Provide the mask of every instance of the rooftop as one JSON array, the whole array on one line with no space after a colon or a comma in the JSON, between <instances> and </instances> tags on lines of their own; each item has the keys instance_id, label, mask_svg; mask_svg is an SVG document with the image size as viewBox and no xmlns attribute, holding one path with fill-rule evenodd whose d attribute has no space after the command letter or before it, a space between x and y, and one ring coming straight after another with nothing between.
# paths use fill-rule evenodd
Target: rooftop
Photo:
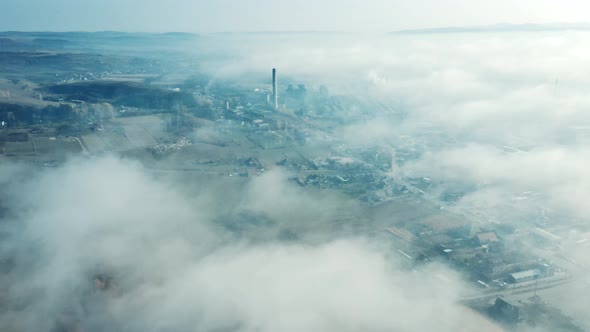
<instances>
[{"instance_id":1,"label":"rooftop","mask_svg":"<svg viewBox=\"0 0 590 332\"><path fill-rule=\"evenodd\" d=\"M498 242L499 240L495 232L489 232L485 233L477 234L477 237L480 242L481 243L494 242Z\"/></svg>"},{"instance_id":2,"label":"rooftop","mask_svg":"<svg viewBox=\"0 0 590 332\"><path fill-rule=\"evenodd\" d=\"M520 272L510 274L511 277L515 279L515 280L528 278L538 276L540 275L540 271L536 269L530 269L532 270L528 270Z\"/></svg>"}]
</instances>

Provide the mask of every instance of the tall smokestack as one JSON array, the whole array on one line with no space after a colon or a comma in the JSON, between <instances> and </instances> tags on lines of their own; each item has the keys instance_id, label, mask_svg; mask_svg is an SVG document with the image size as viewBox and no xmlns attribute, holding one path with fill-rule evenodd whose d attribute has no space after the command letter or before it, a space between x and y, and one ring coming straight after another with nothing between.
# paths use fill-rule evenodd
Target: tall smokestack
<instances>
[{"instance_id":1,"label":"tall smokestack","mask_svg":"<svg viewBox=\"0 0 590 332\"><path fill-rule=\"evenodd\" d=\"M272 71L272 83L273 95L274 109L277 110L278 110L278 89L277 76L277 72L276 68L273 68Z\"/></svg>"}]
</instances>

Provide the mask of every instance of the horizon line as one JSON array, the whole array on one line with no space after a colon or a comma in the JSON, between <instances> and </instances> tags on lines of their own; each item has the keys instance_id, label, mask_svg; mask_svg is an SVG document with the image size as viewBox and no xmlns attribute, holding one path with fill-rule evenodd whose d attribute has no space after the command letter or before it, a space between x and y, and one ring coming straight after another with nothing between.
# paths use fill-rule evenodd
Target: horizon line
<instances>
[{"instance_id":1,"label":"horizon line","mask_svg":"<svg viewBox=\"0 0 590 332\"><path fill-rule=\"evenodd\" d=\"M163 35L168 34L205 35L230 34L311 34L315 33L332 34L380 34L403 33L426 32L471 32L502 31L509 32L512 27L513 31L537 29L537 31L548 30L590 30L590 22L550 22L546 23L498 23L483 25L459 25L435 26L415 28L410 28L382 31L358 31L336 30L312 30L308 29L296 30L232 30L207 32L175 31L149 31L127 30L37 30L2 30L0 33L89 33L89 34L110 33L141 34L159 34Z\"/></svg>"}]
</instances>

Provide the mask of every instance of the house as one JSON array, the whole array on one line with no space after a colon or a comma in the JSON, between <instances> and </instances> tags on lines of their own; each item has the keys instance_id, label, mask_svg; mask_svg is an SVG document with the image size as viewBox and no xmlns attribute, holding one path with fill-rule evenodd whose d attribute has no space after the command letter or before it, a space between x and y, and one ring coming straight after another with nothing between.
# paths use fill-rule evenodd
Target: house
<instances>
[{"instance_id":1,"label":"house","mask_svg":"<svg viewBox=\"0 0 590 332\"><path fill-rule=\"evenodd\" d=\"M544 276L542 272L538 269L529 269L531 270L520 271L522 272L513 273L508 276L508 281L515 284L518 283L534 280L540 278Z\"/></svg>"},{"instance_id":2,"label":"house","mask_svg":"<svg viewBox=\"0 0 590 332\"><path fill-rule=\"evenodd\" d=\"M499 242L499 239L494 231L490 231L492 232L487 232L478 234L476 235L476 239L480 245L484 245L492 243L496 243Z\"/></svg>"},{"instance_id":3,"label":"house","mask_svg":"<svg viewBox=\"0 0 590 332\"><path fill-rule=\"evenodd\" d=\"M516 306L511 304L504 300L500 298L496 298L494 305L489 309L490 316L499 321L504 323L511 324L516 324L522 319L520 309Z\"/></svg>"}]
</instances>

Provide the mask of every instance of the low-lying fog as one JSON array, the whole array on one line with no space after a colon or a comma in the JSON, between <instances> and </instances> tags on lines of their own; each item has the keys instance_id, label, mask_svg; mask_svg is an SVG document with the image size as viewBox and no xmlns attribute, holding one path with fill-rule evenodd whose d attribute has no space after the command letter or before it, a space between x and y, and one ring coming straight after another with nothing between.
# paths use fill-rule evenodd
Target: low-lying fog
<instances>
[{"instance_id":1,"label":"low-lying fog","mask_svg":"<svg viewBox=\"0 0 590 332\"><path fill-rule=\"evenodd\" d=\"M136 161L110 156L72 159L62 167L39 171L18 164L0 165L1 203L3 210L0 258L15 256L14 266L1 282L10 285L3 296L13 302L0 304L0 325L12 330L44 331L57 316L63 321L78 320L85 329L96 331L481 331L485 323L457 303L466 286L449 268L433 264L411 271L405 270L379 243L355 235L333 236L324 224L343 210L363 211L354 200L331 192L304 191L277 169L243 183L196 180L190 183L155 176ZM590 32L559 31L555 32L447 34L395 34L379 36L336 34L249 35L215 34L197 37L193 48L178 50L200 61L199 68L218 80L266 84L271 67L277 67L281 76L315 87L326 84L333 94L354 95L360 99L388 104L403 117L365 109L366 116L335 129L333 135L352 146L379 145L395 147L402 137L419 137L436 147L437 132L453 137L456 143L424 151L419 157L400 166L401 175L432 178L442 190L458 187L471 189L455 204L521 224L516 216L546 214L554 224L588 224L590 192L590 94ZM514 207L513 197L528 191L539 193L539 200ZM573 295L568 300L580 307L590 303ZM109 292L96 292L94 282L104 282ZM590 261L585 253L576 254L582 263ZM590 320L579 322L590 330Z\"/></svg>"}]
</instances>

